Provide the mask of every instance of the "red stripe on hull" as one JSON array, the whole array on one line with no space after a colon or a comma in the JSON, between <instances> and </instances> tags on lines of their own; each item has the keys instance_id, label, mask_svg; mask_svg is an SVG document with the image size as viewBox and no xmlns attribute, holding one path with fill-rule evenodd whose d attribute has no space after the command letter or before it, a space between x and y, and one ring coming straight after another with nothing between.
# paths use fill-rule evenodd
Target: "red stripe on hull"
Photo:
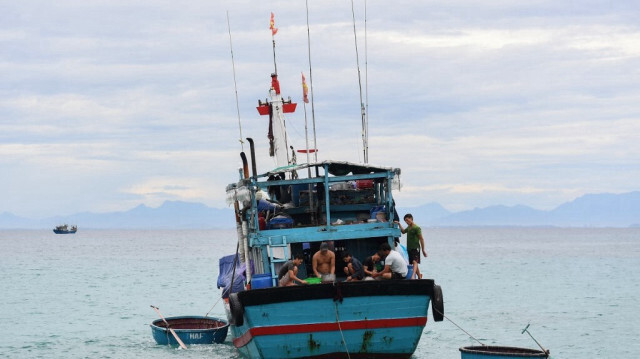
<instances>
[{"instance_id":1,"label":"red stripe on hull","mask_svg":"<svg viewBox=\"0 0 640 359\"><path fill-rule=\"evenodd\" d=\"M259 327L251 328L241 336L233 340L234 345L238 348L245 346L255 337L259 336L321 332L328 331L373 329L418 326L425 326L427 321L427 317L415 317L413 318L383 319L341 322L338 326L338 322L326 323L302 324Z\"/></svg>"}]
</instances>

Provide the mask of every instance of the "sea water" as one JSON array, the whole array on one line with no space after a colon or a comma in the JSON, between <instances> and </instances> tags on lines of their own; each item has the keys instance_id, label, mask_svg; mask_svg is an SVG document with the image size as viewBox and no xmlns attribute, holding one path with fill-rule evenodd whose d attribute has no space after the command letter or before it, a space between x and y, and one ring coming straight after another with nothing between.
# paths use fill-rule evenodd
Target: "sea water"
<instances>
[{"instance_id":1,"label":"sea water","mask_svg":"<svg viewBox=\"0 0 640 359\"><path fill-rule=\"evenodd\" d=\"M154 344L149 326L158 316L149 305L157 305L164 316L205 315L224 318L224 308L218 301L220 291L216 287L218 258L236 251L235 230L141 231L81 230L73 235L56 235L49 231L0 231L0 358L240 358L228 338L225 344L191 346L186 350ZM413 358L460 358L458 347L483 344L537 348L536 344L523 329L530 323L529 331L542 346L551 350L551 358L634 358L640 351L640 229L474 228L423 228L429 256L420 265L422 273L443 287L446 320L436 323L429 319Z\"/></svg>"}]
</instances>

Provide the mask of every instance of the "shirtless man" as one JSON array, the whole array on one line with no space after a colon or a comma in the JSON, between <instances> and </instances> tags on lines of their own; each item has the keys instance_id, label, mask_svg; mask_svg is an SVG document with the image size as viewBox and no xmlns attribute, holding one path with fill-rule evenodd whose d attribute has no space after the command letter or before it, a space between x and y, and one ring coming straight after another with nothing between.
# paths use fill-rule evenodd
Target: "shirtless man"
<instances>
[{"instance_id":1,"label":"shirtless man","mask_svg":"<svg viewBox=\"0 0 640 359\"><path fill-rule=\"evenodd\" d=\"M322 278L322 282L328 281L333 282L335 279L335 256L334 252L330 251L326 242L322 242L320 246L320 250L313 255L312 262L312 268L314 273L318 278Z\"/></svg>"}]
</instances>

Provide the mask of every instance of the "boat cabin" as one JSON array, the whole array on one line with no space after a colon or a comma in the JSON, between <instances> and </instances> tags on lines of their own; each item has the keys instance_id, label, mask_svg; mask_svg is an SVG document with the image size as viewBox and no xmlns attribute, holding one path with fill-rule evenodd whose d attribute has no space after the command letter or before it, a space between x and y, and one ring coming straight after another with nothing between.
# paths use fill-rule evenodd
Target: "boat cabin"
<instances>
[{"instance_id":1,"label":"boat cabin","mask_svg":"<svg viewBox=\"0 0 640 359\"><path fill-rule=\"evenodd\" d=\"M392 195L392 186L397 185L400 170L345 162L327 162L311 164L294 165L276 169L261 175L246 176L248 169L240 181L227 187L228 199L237 205L239 235L245 246L245 256L252 269L247 271L247 283L251 282L251 274L271 277L274 287L280 266L298 252L304 253L304 264L299 267L298 277L306 278L311 269L311 258L319 248L321 242L327 242L336 255L336 277L344 276L342 254L345 250L361 261L377 251L380 243L387 242L393 246L393 239L401 236L400 230L392 224L398 219Z\"/></svg>"}]
</instances>

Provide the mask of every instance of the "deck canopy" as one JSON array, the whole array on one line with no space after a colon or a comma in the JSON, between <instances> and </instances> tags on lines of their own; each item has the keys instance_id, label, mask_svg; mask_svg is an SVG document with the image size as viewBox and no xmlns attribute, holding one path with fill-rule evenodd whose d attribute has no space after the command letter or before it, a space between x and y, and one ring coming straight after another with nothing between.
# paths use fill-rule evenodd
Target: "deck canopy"
<instances>
[{"instance_id":1,"label":"deck canopy","mask_svg":"<svg viewBox=\"0 0 640 359\"><path fill-rule=\"evenodd\" d=\"M400 168L395 168L360 164L343 161L323 161L323 162L304 164L298 164L280 167L274 169L259 176L260 177L267 177L294 171L300 172L305 169L310 168L314 169L317 168L323 168L327 166L329 174L336 176L345 176L351 174L355 175L388 172L393 172L400 175Z\"/></svg>"}]
</instances>

